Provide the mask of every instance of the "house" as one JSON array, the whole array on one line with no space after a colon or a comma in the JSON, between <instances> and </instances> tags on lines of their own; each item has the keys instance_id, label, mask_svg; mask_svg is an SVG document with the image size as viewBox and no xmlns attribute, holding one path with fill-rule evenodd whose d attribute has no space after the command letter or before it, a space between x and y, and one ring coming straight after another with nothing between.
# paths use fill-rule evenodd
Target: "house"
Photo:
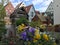
<instances>
[{"instance_id":1,"label":"house","mask_svg":"<svg viewBox=\"0 0 60 45\"><path fill-rule=\"evenodd\" d=\"M35 10L33 4L26 6L22 3L24 2L22 2L16 6L15 10L19 8L24 7L24 8L26 12L25 12L27 15L27 19L28 17L29 22L31 22L33 17L35 16Z\"/></svg>"},{"instance_id":2,"label":"house","mask_svg":"<svg viewBox=\"0 0 60 45\"><path fill-rule=\"evenodd\" d=\"M6 15L9 16L14 12L14 8L11 2L8 2L5 6Z\"/></svg>"},{"instance_id":3,"label":"house","mask_svg":"<svg viewBox=\"0 0 60 45\"><path fill-rule=\"evenodd\" d=\"M53 2L54 14L54 25L59 25L60 23L60 19L59 21L60 17L60 1L58 0L52 0L55 2Z\"/></svg>"},{"instance_id":4,"label":"house","mask_svg":"<svg viewBox=\"0 0 60 45\"><path fill-rule=\"evenodd\" d=\"M28 19L28 16L23 5L24 5L22 2L21 3L17 5L14 11L11 15L10 17L12 20L12 22L14 22L20 18L23 17L27 19Z\"/></svg>"},{"instance_id":5,"label":"house","mask_svg":"<svg viewBox=\"0 0 60 45\"><path fill-rule=\"evenodd\" d=\"M6 12L6 16L4 18L5 23L6 21L5 26L7 30L6 37L8 37L15 36L15 32L14 34L15 30L14 25L13 25L11 20L10 17L11 15L14 11L15 10L11 2L8 2L4 7Z\"/></svg>"},{"instance_id":6,"label":"house","mask_svg":"<svg viewBox=\"0 0 60 45\"><path fill-rule=\"evenodd\" d=\"M47 15L47 18L51 18L47 20L52 21L49 23L53 24L54 22L54 15L53 17L54 13L53 4L53 2L51 2L45 12L45 15Z\"/></svg>"},{"instance_id":7,"label":"house","mask_svg":"<svg viewBox=\"0 0 60 45\"><path fill-rule=\"evenodd\" d=\"M46 24L46 19L44 15L40 13L41 14L37 16L40 18L40 19L42 23L42 24Z\"/></svg>"},{"instance_id":8,"label":"house","mask_svg":"<svg viewBox=\"0 0 60 45\"><path fill-rule=\"evenodd\" d=\"M46 24L46 20L43 14L42 12L42 15L39 11L35 11L36 14L32 20L32 21L36 21L40 23L41 24Z\"/></svg>"},{"instance_id":9,"label":"house","mask_svg":"<svg viewBox=\"0 0 60 45\"><path fill-rule=\"evenodd\" d=\"M28 18L29 22L31 22L35 15L35 9L33 5L33 4L30 5L25 7L26 13L28 14Z\"/></svg>"}]
</instances>

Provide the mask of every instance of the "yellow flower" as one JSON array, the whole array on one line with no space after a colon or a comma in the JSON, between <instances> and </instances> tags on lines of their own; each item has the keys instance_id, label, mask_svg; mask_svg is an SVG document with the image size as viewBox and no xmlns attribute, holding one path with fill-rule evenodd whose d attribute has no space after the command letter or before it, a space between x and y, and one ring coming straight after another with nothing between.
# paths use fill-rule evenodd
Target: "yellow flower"
<instances>
[{"instance_id":1,"label":"yellow flower","mask_svg":"<svg viewBox=\"0 0 60 45\"><path fill-rule=\"evenodd\" d=\"M46 28L45 25L40 25L40 28L45 29Z\"/></svg>"},{"instance_id":2,"label":"yellow flower","mask_svg":"<svg viewBox=\"0 0 60 45\"><path fill-rule=\"evenodd\" d=\"M26 25L22 24L20 25L24 27Z\"/></svg>"},{"instance_id":3,"label":"yellow flower","mask_svg":"<svg viewBox=\"0 0 60 45\"><path fill-rule=\"evenodd\" d=\"M19 25L18 27L18 31L21 31L25 28L23 26Z\"/></svg>"},{"instance_id":4,"label":"yellow flower","mask_svg":"<svg viewBox=\"0 0 60 45\"><path fill-rule=\"evenodd\" d=\"M40 39L41 37L39 32L40 31L36 29L35 31L35 35L34 38L36 39Z\"/></svg>"},{"instance_id":5,"label":"yellow flower","mask_svg":"<svg viewBox=\"0 0 60 45\"><path fill-rule=\"evenodd\" d=\"M39 34L39 30L37 29L35 29L35 34Z\"/></svg>"},{"instance_id":6,"label":"yellow flower","mask_svg":"<svg viewBox=\"0 0 60 45\"><path fill-rule=\"evenodd\" d=\"M48 40L48 35L47 34L43 34L43 38L48 41L49 39Z\"/></svg>"},{"instance_id":7,"label":"yellow flower","mask_svg":"<svg viewBox=\"0 0 60 45\"><path fill-rule=\"evenodd\" d=\"M37 34L33 37L36 39L41 39L41 38L40 34Z\"/></svg>"},{"instance_id":8,"label":"yellow flower","mask_svg":"<svg viewBox=\"0 0 60 45\"><path fill-rule=\"evenodd\" d=\"M39 40L33 39L33 41L34 43L38 41Z\"/></svg>"}]
</instances>

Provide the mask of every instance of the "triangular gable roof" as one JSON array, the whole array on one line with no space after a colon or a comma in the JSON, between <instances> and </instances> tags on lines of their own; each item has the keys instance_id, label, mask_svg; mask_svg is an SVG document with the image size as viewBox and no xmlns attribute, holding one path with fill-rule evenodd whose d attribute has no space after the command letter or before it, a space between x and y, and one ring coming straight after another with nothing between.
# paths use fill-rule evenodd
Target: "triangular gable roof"
<instances>
[{"instance_id":1,"label":"triangular gable roof","mask_svg":"<svg viewBox=\"0 0 60 45\"><path fill-rule=\"evenodd\" d=\"M46 21L45 17L42 15L37 15L41 20L42 21Z\"/></svg>"},{"instance_id":2,"label":"triangular gable roof","mask_svg":"<svg viewBox=\"0 0 60 45\"><path fill-rule=\"evenodd\" d=\"M4 6L5 10L7 10L7 7L9 8L8 10L12 10L11 12L10 11L8 11L8 13L13 13L13 12L15 9L11 2L9 2ZM10 5L12 6L10 7ZM11 9L11 8L13 8ZM12 9L13 9L13 10Z\"/></svg>"},{"instance_id":3,"label":"triangular gable roof","mask_svg":"<svg viewBox=\"0 0 60 45\"><path fill-rule=\"evenodd\" d=\"M22 2L18 4L15 9L19 8L20 6L23 2Z\"/></svg>"},{"instance_id":4,"label":"triangular gable roof","mask_svg":"<svg viewBox=\"0 0 60 45\"><path fill-rule=\"evenodd\" d=\"M34 21L38 21L39 19L39 18L36 14L32 20Z\"/></svg>"},{"instance_id":5,"label":"triangular gable roof","mask_svg":"<svg viewBox=\"0 0 60 45\"><path fill-rule=\"evenodd\" d=\"M3 7L5 7L10 4L13 5L11 4L13 3L9 2Z\"/></svg>"},{"instance_id":6,"label":"triangular gable roof","mask_svg":"<svg viewBox=\"0 0 60 45\"><path fill-rule=\"evenodd\" d=\"M11 4L14 9L15 9L11 2L9 2L3 7L5 7Z\"/></svg>"},{"instance_id":7,"label":"triangular gable roof","mask_svg":"<svg viewBox=\"0 0 60 45\"><path fill-rule=\"evenodd\" d=\"M25 7L26 14L27 13L28 13L33 5L33 4L30 5Z\"/></svg>"},{"instance_id":8,"label":"triangular gable roof","mask_svg":"<svg viewBox=\"0 0 60 45\"><path fill-rule=\"evenodd\" d=\"M26 12L27 13L28 13L30 9L33 5L32 3L31 5L24 7L24 8ZM15 9L19 8L23 2L21 2L21 3L17 5Z\"/></svg>"},{"instance_id":9,"label":"triangular gable roof","mask_svg":"<svg viewBox=\"0 0 60 45\"><path fill-rule=\"evenodd\" d=\"M53 2L51 2L47 8L45 12L48 12L53 11Z\"/></svg>"}]
</instances>

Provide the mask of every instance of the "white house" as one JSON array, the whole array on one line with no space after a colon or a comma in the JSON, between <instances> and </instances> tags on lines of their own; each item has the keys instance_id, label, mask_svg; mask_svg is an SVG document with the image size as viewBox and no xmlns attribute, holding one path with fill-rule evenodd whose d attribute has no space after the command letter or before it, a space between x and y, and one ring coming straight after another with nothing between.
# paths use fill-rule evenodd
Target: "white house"
<instances>
[{"instance_id":1,"label":"white house","mask_svg":"<svg viewBox=\"0 0 60 45\"><path fill-rule=\"evenodd\" d=\"M36 14L35 13L35 9L33 5L34 4L27 6L26 5L25 9L28 14L29 18L29 21L30 23Z\"/></svg>"},{"instance_id":2,"label":"white house","mask_svg":"<svg viewBox=\"0 0 60 45\"><path fill-rule=\"evenodd\" d=\"M35 9L33 5L33 4L27 6L22 3L24 2L21 2L21 3L17 5L15 9L19 8L24 7L27 14L28 14L28 19L30 23L35 15Z\"/></svg>"},{"instance_id":3,"label":"white house","mask_svg":"<svg viewBox=\"0 0 60 45\"><path fill-rule=\"evenodd\" d=\"M45 16L46 15L51 19L49 19L52 24L54 24L54 15L53 17L54 13L53 2L51 2L45 12Z\"/></svg>"},{"instance_id":4,"label":"white house","mask_svg":"<svg viewBox=\"0 0 60 45\"><path fill-rule=\"evenodd\" d=\"M53 0L54 2L53 1L54 5L53 8L54 6L54 25L59 24L60 24L60 0Z\"/></svg>"}]
</instances>

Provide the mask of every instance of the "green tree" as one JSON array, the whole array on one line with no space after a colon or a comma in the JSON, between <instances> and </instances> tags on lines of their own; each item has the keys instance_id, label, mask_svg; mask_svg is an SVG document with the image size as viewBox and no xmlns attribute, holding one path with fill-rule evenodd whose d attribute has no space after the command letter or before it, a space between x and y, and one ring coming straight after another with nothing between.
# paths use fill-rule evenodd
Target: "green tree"
<instances>
[{"instance_id":1,"label":"green tree","mask_svg":"<svg viewBox=\"0 0 60 45\"><path fill-rule=\"evenodd\" d=\"M22 17L16 21L16 24L17 26L23 23L28 25L28 20L26 18Z\"/></svg>"},{"instance_id":2,"label":"green tree","mask_svg":"<svg viewBox=\"0 0 60 45\"><path fill-rule=\"evenodd\" d=\"M0 19L4 19L4 18L6 15L6 13L3 5L0 5Z\"/></svg>"},{"instance_id":3,"label":"green tree","mask_svg":"<svg viewBox=\"0 0 60 45\"><path fill-rule=\"evenodd\" d=\"M5 35L6 31L5 26L4 18L6 15L5 9L4 6L4 0L0 0L2 1L0 4L0 35L1 37L3 32Z\"/></svg>"}]
</instances>

